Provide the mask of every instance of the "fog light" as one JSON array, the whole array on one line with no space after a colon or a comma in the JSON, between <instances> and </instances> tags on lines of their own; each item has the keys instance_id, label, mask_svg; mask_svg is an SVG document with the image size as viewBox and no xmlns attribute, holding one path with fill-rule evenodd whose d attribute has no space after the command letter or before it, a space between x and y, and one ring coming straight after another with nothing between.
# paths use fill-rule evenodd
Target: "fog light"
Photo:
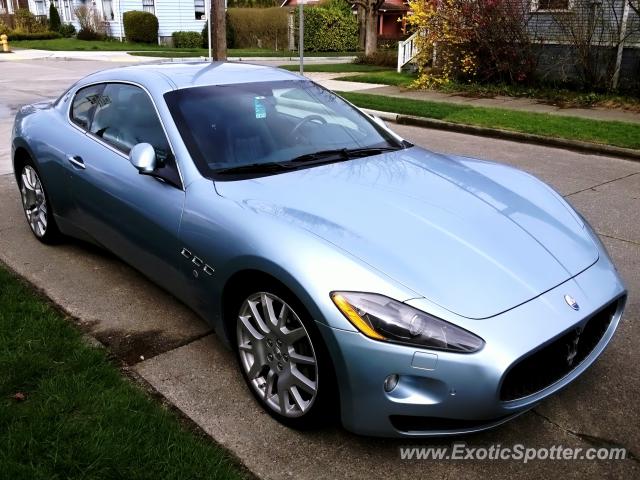
<instances>
[{"instance_id":1,"label":"fog light","mask_svg":"<svg viewBox=\"0 0 640 480\"><path fill-rule=\"evenodd\" d=\"M396 387L399 380L399 376L397 374L393 374L388 376L385 380L383 386L386 393L390 392Z\"/></svg>"}]
</instances>

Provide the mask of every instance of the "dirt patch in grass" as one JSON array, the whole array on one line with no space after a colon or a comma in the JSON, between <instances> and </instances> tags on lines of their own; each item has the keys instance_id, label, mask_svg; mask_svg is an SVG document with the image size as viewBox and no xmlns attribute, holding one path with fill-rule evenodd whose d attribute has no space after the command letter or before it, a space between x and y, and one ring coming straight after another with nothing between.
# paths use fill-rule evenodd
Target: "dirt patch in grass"
<instances>
[{"instance_id":1,"label":"dirt patch in grass","mask_svg":"<svg viewBox=\"0 0 640 480\"><path fill-rule=\"evenodd\" d=\"M92 332L92 335L112 353L116 357L128 365L132 365L145 360L180 347L186 344L199 339L211 333L209 332L189 338L179 337L173 337L160 330L152 330L140 332L128 332L123 330L111 329L110 330L98 331Z\"/></svg>"}]
</instances>

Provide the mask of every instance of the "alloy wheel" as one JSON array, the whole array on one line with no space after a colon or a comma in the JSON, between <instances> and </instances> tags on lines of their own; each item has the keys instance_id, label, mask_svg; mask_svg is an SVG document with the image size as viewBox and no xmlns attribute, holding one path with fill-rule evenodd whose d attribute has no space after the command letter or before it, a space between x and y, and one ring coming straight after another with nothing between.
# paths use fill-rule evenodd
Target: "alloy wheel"
<instances>
[{"instance_id":1,"label":"alloy wheel","mask_svg":"<svg viewBox=\"0 0 640 480\"><path fill-rule=\"evenodd\" d=\"M48 221L48 212L46 198L44 190L38 174L32 166L27 165L22 169L20 190L24 210L29 224L33 232L37 237L41 238L46 234Z\"/></svg>"},{"instance_id":2,"label":"alloy wheel","mask_svg":"<svg viewBox=\"0 0 640 480\"><path fill-rule=\"evenodd\" d=\"M318 363L310 336L295 311L284 301L275 295L265 292L259 292L250 296L242 303L237 321L237 344L242 367L250 384L264 404L274 411L286 417L292 418L304 415L312 406L317 396L318 388Z\"/></svg>"}]
</instances>

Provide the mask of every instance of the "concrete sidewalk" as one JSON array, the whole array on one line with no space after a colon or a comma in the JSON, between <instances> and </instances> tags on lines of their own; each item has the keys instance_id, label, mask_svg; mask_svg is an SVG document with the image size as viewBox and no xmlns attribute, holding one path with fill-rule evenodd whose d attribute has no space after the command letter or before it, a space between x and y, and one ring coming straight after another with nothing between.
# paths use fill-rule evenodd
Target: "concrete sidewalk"
<instances>
[{"instance_id":1,"label":"concrete sidewalk","mask_svg":"<svg viewBox=\"0 0 640 480\"><path fill-rule=\"evenodd\" d=\"M0 62L44 60L73 61L77 60L86 61L92 61L126 63L169 62L206 61L206 56L180 57L161 57L138 55L133 55L126 51L107 51L95 50L73 51L61 51L30 49L16 49L12 52L7 54L0 54ZM299 63L298 57L292 56L273 57L251 56L230 56L227 61L235 61L259 63L266 63L274 66ZM305 57L305 63L348 63L353 61L355 57L351 56L329 57L315 57Z\"/></svg>"},{"instance_id":2,"label":"concrete sidewalk","mask_svg":"<svg viewBox=\"0 0 640 480\"><path fill-rule=\"evenodd\" d=\"M498 108L512 110L582 118L604 121L618 121L634 123L640 123L640 113L618 109L594 108L563 108L539 101L535 99L498 96L491 98L474 98L434 91L410 90L394 86L345 81L336 79L352 74L348 73L311 73L304 74L309 78L334 91L357 92L400 98L482 107Z\"/></svg>"}]
</instances>

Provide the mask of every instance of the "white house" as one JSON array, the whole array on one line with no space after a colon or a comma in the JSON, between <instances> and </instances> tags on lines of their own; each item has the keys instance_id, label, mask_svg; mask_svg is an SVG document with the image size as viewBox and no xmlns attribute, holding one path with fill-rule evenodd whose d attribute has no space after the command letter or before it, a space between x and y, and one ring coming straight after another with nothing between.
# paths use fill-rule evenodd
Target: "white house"
<instances>
[{"instance_id":1,"label":"white house","mask_svg":"<svg viewBox=\"0 0 640 480\"><path fill-rule=\"evenodd\" d=\"M79 30L79 25L74 13L75 8L81 5L94 6L107 24L107 33L111 36L117 38L124 35L122 24L122 14L127 11L135 10L153 13L159 20L159 41L164 43L170 40L173 32L178 31L202 31L206 22L206 8L207 0L28 0L29 10L36 15L48 15L50 3L54 4L57 8L63 23L71 23ZM0 0L0 12L3 5L11 14L15 9L18 2L22 3L27 0Z\"/></svg>"}]
</instances>

